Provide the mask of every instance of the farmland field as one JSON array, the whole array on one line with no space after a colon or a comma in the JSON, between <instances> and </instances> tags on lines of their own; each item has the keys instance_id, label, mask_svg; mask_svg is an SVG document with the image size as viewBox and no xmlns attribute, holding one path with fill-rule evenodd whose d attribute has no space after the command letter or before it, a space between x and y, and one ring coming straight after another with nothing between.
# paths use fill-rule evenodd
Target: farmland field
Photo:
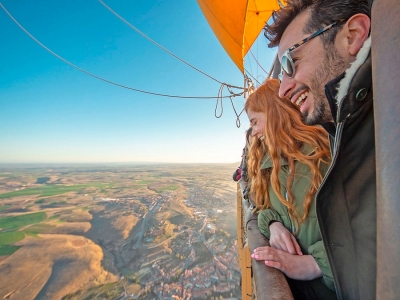
<instances>
[{"instance_id":1,"label":"farmland field","mask_svg":"<svg viewBox=\"0 0 400 300\"><path fill-rule=\"evenodd\" d=\"M189 297L192 292L200 293L212 285L212 294L215 299L222 297L240 297L240 291L236 236L236 186L230 176L237 165L168 165L140 165L140 166L87 165L71 166L0 167L0 275L0 298L15 299L91 299L95 298L114 299L122 297L127 293L134 299L167 299ZM211 282L210 276L201 276L202 268L207 269L216 281Z\"/></svg>"},{"instance_id":2,"label":"farmland field","mask_svg":"<svg viewBox=\"0 0 400 300\"><path fill-rule=\"evenodd\" d=\"M79 191L85 188L94 187L98 187L103 188L109 185L103 184L87 184L85 185L75 185L71 186L53 185L49 185L41 187L35 188L28 188L15 191L7 193L0 194L0 199L15 197L20 196L34 195L45 196L51 196L73 191L74 192Z\"/></svg>"},{"instance_id":3,"label":"farmland field","mask_svg":"<svg viewBox=\"0 0 400 300\"><path fill-rule=\"evenodd\" d=\"M46 213L44 212L39 212L35 213L27 214L16 216L9 216L2 218L0 218L0 228L5 229L13 229L21 227L32 224L38 223L44 221L46 218Z\"/></svg>"}]
</instances>

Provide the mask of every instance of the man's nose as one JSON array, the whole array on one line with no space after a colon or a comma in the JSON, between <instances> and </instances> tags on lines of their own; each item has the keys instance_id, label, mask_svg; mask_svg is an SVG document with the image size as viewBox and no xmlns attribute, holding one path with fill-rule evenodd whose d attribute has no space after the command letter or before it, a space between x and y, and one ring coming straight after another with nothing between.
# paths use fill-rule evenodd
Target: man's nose
<instances>
[{"instance_id":1,"label":"man's nose","mask_svg":"<svg viewBox=\"0 0 400 300\"><path fill-rule=\"evenodd\" d=\"M285 73L286 72L283 72L279 90L278 93L281 98L285 97L289 97L290 99L291 94L290 96L291 90L295 87L295 83L293 79L288 77Z\"/></svg>"}]
</instances>

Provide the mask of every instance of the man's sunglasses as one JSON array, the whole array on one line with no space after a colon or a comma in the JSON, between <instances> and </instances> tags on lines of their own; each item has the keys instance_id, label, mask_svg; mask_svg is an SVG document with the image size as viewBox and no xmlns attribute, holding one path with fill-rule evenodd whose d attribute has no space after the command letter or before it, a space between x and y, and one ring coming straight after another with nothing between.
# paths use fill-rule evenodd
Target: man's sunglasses
<instances>
[{"instance_id":1,"label":"man's sunglasses","mask_svg":"<svg viewBox=\"0 0 400 300\"><path fill-rule=\"evenodd\" d=\"M295 73L295 68L293 60L290 55L290 52L299 47L308 41L330 29L336 25L337 25L346 21L346 19L341 19L339 20L334 22L310 35L309 37L305 38L288 49L283 53L281 60L281 73L279 76L280 80L282 80L283 72L285 72L288 77L293 78L293 77Z\"/></svg>"}]
</instances>

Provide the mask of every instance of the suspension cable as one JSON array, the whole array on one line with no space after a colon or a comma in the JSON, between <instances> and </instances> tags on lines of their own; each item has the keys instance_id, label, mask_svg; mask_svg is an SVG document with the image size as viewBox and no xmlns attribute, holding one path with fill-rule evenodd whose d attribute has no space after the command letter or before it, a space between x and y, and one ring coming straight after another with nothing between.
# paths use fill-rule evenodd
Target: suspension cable
<instances>
[{"instance_id":1,"label":"suspension cable","mask_svg":"<svg viewBox=\"0 0 400 300\"><path fill-rule=\"evenodd\" d=\"M251 77L256 81L258 85L262 85L261 84L257 79L258 78L255 78L245 67L244 69L246 73L244 74L247 75L247 74Z\"/></svg>"},{"instance_id":2,"label":"suspension cable","mask_svg":"<svg viewBox=\"0 0 400 300\"><path fill-rule=\"evenodd\" d=\"M102 5L118 18L135 31L143 37L167 53L180 61L190 67L197 71L222 85L229 86L238 89L245 89L242 87L227 85L227 84L220 81L204 72L190 64L173 53L152 39L145 34L122 17L113 10L108 6L101 0L98 0Z\"/></svg>"},{"instance_id":3,"label":"suspension cable","mask_svg":"<svg viewBox=\"0 0 400 300\"><path fill-rule=\"evenodd\" d=\"M268 75L268 73L261 65L258 61L257 58L256 58L250 48L250 52L252 56L256 62L259 67Z\"/></svg>"},{"instance_id":4,"label":"suspension cable","mask_svg":"<svg viewBox=\"0 0 400 300\"><path fill-rule=\"evenodd\" d=\"M33 40L43 48L56 57L67 64L76 69L90 76L113 85L133 91L157 96L173 98L196 99L214 99L229 98L243 95L245 91L238 93L234 93L228 96L224 96L220 95L216 96L185 96L164 94L152 92L147 91L134 88L120 84L114 82L103 78L93 74L79 67L68 61L47 47L38 40L23 27L8 11L0 2L0 6L16 25L22 30ZM228 86L234 88L240 88L238 87L230 86L225 83L221 83L222 86ZM241 86L240 89L244 89Z\"/></svg>"}]
</instances>

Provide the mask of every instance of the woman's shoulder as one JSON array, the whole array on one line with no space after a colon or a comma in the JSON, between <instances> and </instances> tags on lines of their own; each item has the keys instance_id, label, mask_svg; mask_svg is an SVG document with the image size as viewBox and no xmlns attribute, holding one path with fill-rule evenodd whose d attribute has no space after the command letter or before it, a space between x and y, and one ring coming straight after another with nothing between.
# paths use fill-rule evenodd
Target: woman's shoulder
<instances>
[{"instance_id":1,"label":"woman's shoulder","mask_svg":"<svg viewBox=\"0 0 400 300\"><path fill-rule=\"evenodd\" d=\"M268 169L273 168L273 162L269 154L267 153L264 157L261 162L260 169ZM301 148L301 153L304 155L309 156L314 154L316 150L317 149L313 147L309 144L304 143ZM289 165L287 160L283 158L280 158L280 163L281 167L285 168ZM324 166L321 166L323 170L327 169L328 165Z\"/></svg>"},{"instance_id":2,"label":"woman's shoulder","mask_svg":"<svg viewBox=\"0 0 400 300\"><path fill-rule=\"evenodd\" d=\"M304 143L303 144L301 150L302 154L309 156L315 153L316 149L317 148L313 148L311 145Z\"/></svg>"},{"instance_id":3,"label":"woman's shoulder","mask_svg":"<svg viewBox=\"0 0 400 300\"><path fill-rule=\"evenodd\" d=\"M260 169L268 169L273 167L273 162L269 154L266 154L263 159L261 163ZM280 161L281 167L284 166L288 165L288 163L285 159L281 158L280 157Z\"/></svg>"}]
</instances>

